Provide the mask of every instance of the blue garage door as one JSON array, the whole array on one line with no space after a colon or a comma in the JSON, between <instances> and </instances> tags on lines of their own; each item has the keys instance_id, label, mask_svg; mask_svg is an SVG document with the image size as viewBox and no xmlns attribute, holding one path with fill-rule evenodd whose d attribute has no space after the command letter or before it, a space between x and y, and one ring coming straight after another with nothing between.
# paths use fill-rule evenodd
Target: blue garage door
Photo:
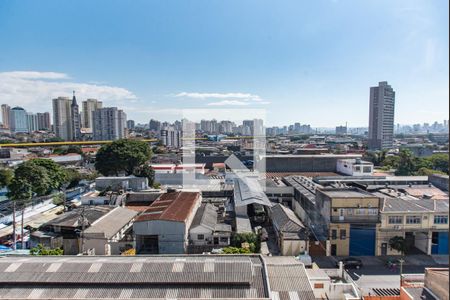
<instances>
[{"instance_id":1,"label":"blue garage door","mask_svg":"<svg viewBox=\"0 0 450 300\"><path fill-rule=\"evenodd\" d=\"M350 225L350 247L349 252L350 256L371 256L375 255L375 245L376 235L375 226L370 226L358 225Z\"/></svg>"},{"instance_id":2,"label":"blue garage door","mask_svg":"<svg viewBox=\"0 0 450 300\"><path fill-rule=\"evenodd\" d=\"M432 247L432 254L447 255L449 254L449 249L448 232L434 232L432 242L433 242Z\"/></svg>"}]
</instances>

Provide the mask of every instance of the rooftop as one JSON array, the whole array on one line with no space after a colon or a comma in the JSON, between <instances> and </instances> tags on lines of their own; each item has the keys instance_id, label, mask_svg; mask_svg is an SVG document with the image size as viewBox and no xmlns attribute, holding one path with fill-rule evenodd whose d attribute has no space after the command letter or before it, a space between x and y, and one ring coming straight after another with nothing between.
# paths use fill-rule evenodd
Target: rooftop
<instances>
[{"instance_id":1,"label":"rooftop","mask_svg":"<svg viewBox=\"0 0 450 300\"><path fill-rule=\"evenodd\" d=\"M30 257L6 257L0 258L0 299L96 299L100 298L119 299L192 298L238 298L269 299L269 285L265 274L262 257L254 255L228 255L224 256L206 255L190 255L188 256L99 256ZM279 275L285 274L279 269Z\"/></svg>"},{"instance_id":2,"label":"rooftop","mask_svg":"<svg viewBox=\"0 0 450 300\"><path fill-rule=\"evenodd\" d=\"M117 207L96 221L87 229L83 232L88 236L95 235L100 235L106 238L111 238L115 235L133 219L138 213L135 211L125 208L121 207Z\"/></svg>"},{"instance_id":3,"label":"rooftop","mask_svg":"<svg viewBox=\"0 0 450 300\"><path fill-rule=\"evenodd\" d=\"M63 214L59 217L52 220L42 225L42 227L53 226L67 227L71 227L76 228L81 226L80 217L83 212L85 217L88 224L91 224L112 210L115 207L107 206L92 206L94 207L78 208L71 211L67 212Z\"/></svg>"},{"instance_id":4,"label":"rooftop","mask_svg":"<svg viewBox=\"0 0 450 300\"><path fill-rule=\"evenodd\" d=\"M136 222L145 221L157 220L161 220L183 222L188 218L192 211L199 201L200 193L196 192L186 192L183 191L179 192L174 192L162 194L159 198L155 201L140 215L136 218Z\"/></svg>"},{"instance_id":5,"label":"rooftop","mask_svg":"<svg viewBox=\"0 0 450 300\"><path fill-rule=\"evenodd\" d=\"M354 188L333 188L331 189L328 188L320 190L320 192L326 195L331 198L372 198L377 197L372 194L360 189Z\"/></svg>"}]
</instances>

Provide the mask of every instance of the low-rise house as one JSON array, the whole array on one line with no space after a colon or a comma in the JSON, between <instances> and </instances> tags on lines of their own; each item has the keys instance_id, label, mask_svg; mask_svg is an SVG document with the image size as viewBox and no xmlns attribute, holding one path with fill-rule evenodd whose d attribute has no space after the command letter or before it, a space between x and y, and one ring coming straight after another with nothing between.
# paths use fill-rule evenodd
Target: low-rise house
<instances>
[{"instance_id":1,"label":"low-rise house","mask_svg":"<svg viewBox=\"0 0 450 300\"><path fill-rule=\"evenodd\" d=\"M136 251L140 254L182 254L186 252L188 244L189 227L190 228L197 210L201 203L202 198L200 192L189 192L181 191L179 192L171 192L163 194L155 201L143 212L137 217L133 225L133 229L136 236Z\"/></svg>"},{"instance_id":2,"label":"low-rise house","mask_svg":"<svg viewBox=\"0 0 450 300\"><path fill-rule=\"evenodd\" d=\"M341 159L337 160L336 170L337 172L345 175L354 176L372 176L373 174L373 170L374 166L373 163L366 161L361 160L360 158L355 158L357 159Z\"/></svg>"},{"instance_id":3,"label":"low-rise house","mask_svg":"<svg viewBox=\"0 0 450 300\"><path fill-rule=\"evenodd\" d=\"M305 252L307 249L308 237L306 229L302 222L298 218L293 211L281 204L276 204L269 209L270 215L277 239L281 254L287 256L295 256Z\"/></svg>"},{"instance_id":4,"label":"low-rise house","mask_svg":"<svg viewBox=\"0 0 450 300\"><path fill-rule=\"evenodd\" d=\"M107 206L94 206L88 207L78 208L65 213L58 217L42 225L38 230L45 233L49 232L55 234L55 236L62 237L62 246L65 255L74 255L79 254L82 250L82 231L86 229L97 220L111 211L115 207ZM39 236L35 236L35 242L40 244L44 240L40 240Z\"/></svg>"},{"instance_id":5,"label":"low-rise house","mask_svg":"<svg viewBox=\"0 0 450 300\"><path fill-rule=\"evenodd\" d=\"M97 255L120 255L125 250L135 247L132 232L132 226L134 218L138 213L135 211L122 207L117 207L105 215L93 222L90 227L85 230L83 234L85 247L88 251L93 249L94 253Z\"/></svg>"},{"instance_id":6,"label":"low-rise house","mask_svg":"<svg viewBox=\"0 0 450 300\"><path fill-rule=\"evenodd\" d=\"M218 211L217 207L209 203L203 203L197 211L189 230L189 238L192 250L197 245L199 249L209 250L206 248L222 247L230 245L230 239L232 231L231 225L220 223L218 223Z\"/></svg>"}]
</instances>

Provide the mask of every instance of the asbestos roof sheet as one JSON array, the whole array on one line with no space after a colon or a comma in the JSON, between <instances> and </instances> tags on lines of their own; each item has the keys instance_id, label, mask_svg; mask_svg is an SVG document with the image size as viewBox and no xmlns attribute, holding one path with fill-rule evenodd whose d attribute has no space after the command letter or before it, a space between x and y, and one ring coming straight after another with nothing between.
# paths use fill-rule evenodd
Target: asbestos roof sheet
<instances>
[{"instance_id":1,"label":"asbestos roof sheet","mask_svg":"<svg viewBox=\"0 0 450 300\"><path fill-rule=\"evenodd\" d=\"M116 208L104 216L93 223L89 228L84 231L87 237L92 234L103 234L105 238L111 238L115 235L131 221L138 213L135 211L126 208L120 207L116 207Z\"/></svg>"},{"instance_id":2,"label":"asbestos roof sheet","mask_svg":"<svg viewBox=\"0 0 450 300\"><path fill-rule=\"evenodd\" d=\"M272 204L263 191L257 179L249 178L243 179L239 178L235 179L234 190L234 201L236 207L246 206L252 204L259 204L270 207L272 206Z\"/></svg>"}]
</instances>

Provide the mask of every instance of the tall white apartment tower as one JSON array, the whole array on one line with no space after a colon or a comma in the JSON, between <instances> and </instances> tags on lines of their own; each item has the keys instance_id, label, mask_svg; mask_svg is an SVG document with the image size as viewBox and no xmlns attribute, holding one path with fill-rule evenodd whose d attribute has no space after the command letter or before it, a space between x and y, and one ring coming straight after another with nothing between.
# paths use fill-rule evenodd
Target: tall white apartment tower
<instances>
[{"instance_id":1,"label":"tall white apartment tower","mask_svg":"<svg viewBox=\"0 0 450 300\"><path fill-rule=\"evenodd\" d=\"M86 99L88 100L82 102L82 127L84 128L91 129L92 131L93 125L93 112L98 109L102 108L102 102L97 100L98 99Z\"/></svg>"},{"instance_id":2,"label":"tall white apartment tower","mask_svg":"<svg viewBox=\"0 0 450 300\"><path fill-rule=\"evenodd\" d=\"M117 109L117 107L106 107L98 109L93 112L93 136L94 140L115 140L127 137L126 136L126 114L121 110Z\"/></svg>"},{"instance_id":3,"label":"tall white apartment tower","mask_svg":"<svg viewBox=\"0 0 450 300\"><path fill-rule=\"evenodd\" d=\"M388 149L393 147L394 126L395 104L395 92L392 88L386 81L381 81L378 86L370 88L370 101L369 130L368 143L369 149L375 150Z\"/></svg>"},{"instance_id":4,"label":"tall white apartment tower","mask_svg":"<svg viewBox=\"0 0 450 300\"><path fill-rule=\"evenodd\" d=\"M53 104L53 119L54 129L56 136L62 139L67 141L72 139L72 128L71 109L72 99L68 97L59 97L52 100Z\"/></svg>"}]
</instances>

